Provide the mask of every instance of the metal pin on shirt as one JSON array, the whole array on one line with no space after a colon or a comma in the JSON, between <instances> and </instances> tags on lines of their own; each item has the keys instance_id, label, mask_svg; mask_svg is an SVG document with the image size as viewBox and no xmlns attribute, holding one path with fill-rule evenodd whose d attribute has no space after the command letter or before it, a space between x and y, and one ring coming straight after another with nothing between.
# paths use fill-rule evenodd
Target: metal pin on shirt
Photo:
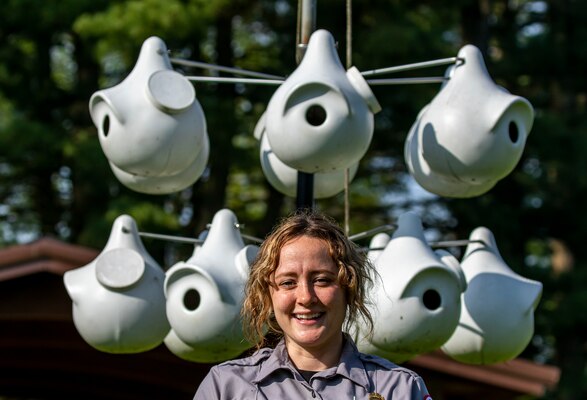
<instances>
[{"instance_id":1,"label":"metal pin on shirt","mask_svg":"<svg viewBox=\"0 0 587 400\"><path fill-rule=\"evenodd\" d=\"M370 393L368 399L371 400L385 400L385 399L381 394L374 392L372 393Z\"/></svg>"}]
</instances>

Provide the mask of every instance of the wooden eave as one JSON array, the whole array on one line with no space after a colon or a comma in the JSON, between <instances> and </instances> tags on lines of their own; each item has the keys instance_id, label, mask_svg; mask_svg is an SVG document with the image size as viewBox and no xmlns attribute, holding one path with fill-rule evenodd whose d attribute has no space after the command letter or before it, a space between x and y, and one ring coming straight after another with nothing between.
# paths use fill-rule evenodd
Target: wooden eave
<instances>
[{"instance_id":1,"label":"wooden eave","mask_svg":"<svg viewBox=\"0 0 587 400\"><path fill-rule=\"evenodd\" d=\"M62 275L67 271L82 266L97 257L99 253L97 250L77 245L69 244L53 238L45 237L28 244L18 245L11 246L0 250L0 282L25 276L41 272L47 272L58 275Z\"/></svg>"},{"instance_id":2,"label":"wooden eave","mask_svg":"<svg viewBox=\"0 0 587 400\"><path fill-rule=\"evenodd\" d=\"M473 365L460 363L439 350L418 356L405 363L409 368L430 370L459 377L484 384L538 397L543 396L547 391L555 389L560 377L560 369L553 366L538 364L522 358L517 358L504 363L485 365Z\"/></svg>"}]
</instances>

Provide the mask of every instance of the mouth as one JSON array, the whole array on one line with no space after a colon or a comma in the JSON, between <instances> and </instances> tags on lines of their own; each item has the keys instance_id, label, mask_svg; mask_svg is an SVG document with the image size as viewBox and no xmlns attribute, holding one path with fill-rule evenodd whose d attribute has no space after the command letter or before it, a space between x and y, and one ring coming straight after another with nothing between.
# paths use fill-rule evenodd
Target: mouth
<instances>
[{"instance_id":1,"label":"mouth","mask_svg":"<svg viewBox=\"0 0 587 400\"><path fill-rule=\"evenodd\" d=\"M315 313L293 314L294 318L301 321L314 321L318 319L324 315L324 312L317 312Z\"/></svg>"}]
</instances>

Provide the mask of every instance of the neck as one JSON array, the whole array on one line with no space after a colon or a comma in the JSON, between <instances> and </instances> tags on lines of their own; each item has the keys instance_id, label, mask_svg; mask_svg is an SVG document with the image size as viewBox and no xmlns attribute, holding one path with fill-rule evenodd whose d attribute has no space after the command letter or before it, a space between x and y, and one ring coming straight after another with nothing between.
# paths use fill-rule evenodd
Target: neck
<instances>
[{"instance_id":1,"label":"neck","mask_svg":"<svg viewBox=\"0 0 587 400\"><path fill-rule=\"evenodd\" d=\"M319 346L315 348L311 347L303 347L286 338L286 346L289 357L297 369L308 371L321 371L332 367L338 364L342 352L343 342L343 337L341 333L340 339L331 345L324 347Z\"/></svg>"}]
</instances>

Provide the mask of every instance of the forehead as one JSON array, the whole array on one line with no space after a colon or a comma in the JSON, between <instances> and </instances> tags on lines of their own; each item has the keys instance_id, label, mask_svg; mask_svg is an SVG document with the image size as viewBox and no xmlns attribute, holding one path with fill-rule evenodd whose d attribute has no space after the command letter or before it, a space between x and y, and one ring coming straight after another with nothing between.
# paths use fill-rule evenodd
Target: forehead
<instances>
[{"instance_id":1,"label":"forehead","mask_svg":"<svg viewBox=\"0 0 587 400\"><path fill-rule=\"evenodd\" d=\"M280 250L279 260L276 266L276 271L300 266L310 268L320 268L335 269L335 263L330 253L330 249L327 242L321 239L308 236L300 236L285 243Z\"/></svg>"},{"instance_id":2,"label":"forehead","mask_svg":"<svg viewBox=\"0 0 587 400\"><path fill-rule=\"evenodd\" d=\"M299 253L303 254L311 251L324 253L330 257L330 247L327 241L323 239L312 236L302 235L293 238L285 242L282 246L280 250L280 255L292 253Z\"/></svg>"}]
</instances>

